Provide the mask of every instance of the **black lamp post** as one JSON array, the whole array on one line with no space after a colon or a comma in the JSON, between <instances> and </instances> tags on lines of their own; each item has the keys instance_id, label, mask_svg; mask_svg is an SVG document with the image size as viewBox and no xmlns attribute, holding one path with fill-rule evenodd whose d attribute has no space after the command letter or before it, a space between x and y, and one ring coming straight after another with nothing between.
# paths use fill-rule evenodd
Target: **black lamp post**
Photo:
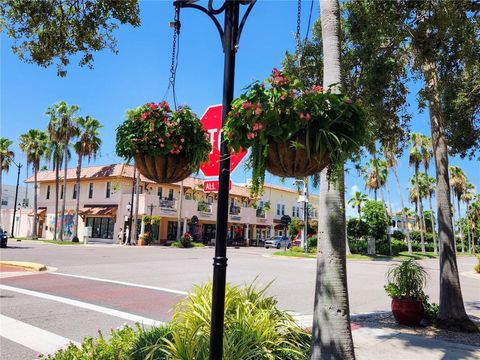
<instances>
[{"instance_id":1,"label":"black lamp post","mask_svg":"<svg viewBox=\"0 0 480 360\"><path fill-rule=\"evenodd\" d=\"M13 215L11 233L11 237L14 237L15 222L17 206L18 193L19 185L20 169L21 171L22 164L18 164L13 161L13 158L12 160L13 164L17 166L18 169L17 174L17 178L15 194L14 206L14 210Z\"/></svg>"},{"instance_id":2,"label":"black lamp post","mask_svg":"<svg viewBox=\"0 0 480 360\"><path fill-rule=\"evenodd\" d=\"M210 342L210 360L221 360L223 352L223 338L224 308L227 260L226 253L226 242L228 219L229 185L230 175L230 164L229 149L222 136L221 143L218 200L216 227L215 256L213 260L213 279L211 325ZM222 126L224 125L226 116L231 108L231 103L233 99L235 68L235 57L243 27L256 0L227 0L217 10L213 6L213 0L208 0L208 6L204 7L196 4L191 0L179 0L174 2L175 8L193 8L201 11L210 17L218 30L222 43L224 54L224 69L222 115ZM240 21L240 5L249 5ZM217 18L220 13L224 13L224 25L223 29Z\"/></svg>"}]
</instances>

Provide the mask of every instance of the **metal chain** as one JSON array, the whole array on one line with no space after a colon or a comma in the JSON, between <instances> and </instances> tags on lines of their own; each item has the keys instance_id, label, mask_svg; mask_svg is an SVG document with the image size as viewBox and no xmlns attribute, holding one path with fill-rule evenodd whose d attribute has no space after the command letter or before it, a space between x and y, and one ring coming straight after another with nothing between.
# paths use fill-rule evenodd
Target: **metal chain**
<instances>
[{"instance_id":1,"label":"metal chain","mask_svg":"<svg viewBox=\"0 0 480 360\"><path fill-rule=\"evenodd\" d=\"M300 48L301 46L300 34L301 26L301 0L298 0L297 15L297 19L296 38L296 53L298 57L298 61L300 64L301 54Z\"/></svg>"},{"instance_id":2,"label":"metal chain","mask_svg":"<svg viewBox=\"0 0 480 360\"><path fill-rule=\"evenodd\" d=\"M179 11L180 9L177 5L175 12L174 22L170 23L170 26L174 28L173 40L172 49L171 63L170 72L169 82L164 97L165 100L171 87L173 95L174 108L177 109L175 89L176 72L178 56L177 47L177 41L179 36L180 30Z\"/></svg>"}]
</instances>

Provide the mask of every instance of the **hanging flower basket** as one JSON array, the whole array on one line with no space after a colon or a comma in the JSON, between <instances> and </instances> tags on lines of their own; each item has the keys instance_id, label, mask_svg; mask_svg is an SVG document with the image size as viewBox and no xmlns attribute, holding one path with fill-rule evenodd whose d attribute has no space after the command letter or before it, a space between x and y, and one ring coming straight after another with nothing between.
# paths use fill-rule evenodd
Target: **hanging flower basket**
<instances>
[{"instance_id":1,"label":"hanging flower basket","mask_svg":"<svg viewBox=\"0 0 480 360\"><path fill-rule=\"evenodd\" d=\"M207 135L198 118L188 107L183 107L176 111L172 111L167 102L156 103L148 103L136 109L128 111L126 121L117 128L117 140L116 149L117 155L129 160L134 158L136 166L141 174L149 179L158 183L171 183L183 180L198 170L201 163L207 161L211 148Z\"/></svg>"},{"instance_id":2,"label":"hanging flower basket","mask_svg":"<svg viewBox=\"0 0 480 360\"><path fill-rule=\"evenodd\" d=\"M251 191L254 195L262 193L265 170L277 176L299 178L313 175L328 167L333 169L359 148L365 134L364 112L361 107L344 95L326 91L320 86L315 86L307 90L299 79L274 69L270 78L264 83L256 82L246 88L246 92L232 102L232 109L228 115L224 130L230 146L237 152L241 149L251 148L251 154L247 164L252 170L252 182Z\"/></svg>"}]
</instances>

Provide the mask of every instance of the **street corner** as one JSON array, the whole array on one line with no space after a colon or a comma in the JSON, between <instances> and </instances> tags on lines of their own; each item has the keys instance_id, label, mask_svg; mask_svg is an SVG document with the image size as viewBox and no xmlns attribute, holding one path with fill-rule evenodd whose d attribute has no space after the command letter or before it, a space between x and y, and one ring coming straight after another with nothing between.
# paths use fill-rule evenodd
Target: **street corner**
<instances>
[{"instance_id":1,"label":"street corner","mask_svg":"<svg viewBox=\"0 0 480 360\"><path fill-rule=\"evenodd\" d=\"M37 272L47 271L52 269L43 264L33 262L15 261L0 261L0 273L9 272L18 272L22 271Z\"/></svg>"}]
</instances>

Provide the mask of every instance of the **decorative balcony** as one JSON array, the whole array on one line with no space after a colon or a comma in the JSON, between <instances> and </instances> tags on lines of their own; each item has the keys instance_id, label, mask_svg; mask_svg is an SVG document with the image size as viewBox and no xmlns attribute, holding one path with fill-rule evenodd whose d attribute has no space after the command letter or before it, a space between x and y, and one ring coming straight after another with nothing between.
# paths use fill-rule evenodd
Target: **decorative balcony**
<instances>
[{"instance_id":1,"label":"decorative balcony","mask_svg":"<svg viewBox=\"0 0 480 360\"><path fill-rule=\"evenodd\" d=\"M231 205L230 207L229 214L232 215L239 215L241 211L241 208L239 206L235 206Z\"/></svg>"},{"instance_id":2,"label":"decorative balcony","mask_svg":"<svg viewBox=\"0 0 480 360\"><path fill-rule=\"evenodd\" d=\"M177 206L177 200L172 198L160 198L159 201L159 208L162 209L172 210L176 210Z\"/></svg>"},{"instance_id":3,"label":"decorative balcony","mask_svg":"<svg viewBox=\"0 0 480 360\"><path fill-rule=\"evenodd\" d=\"M197 211L201 213L212 214L213 212L213 204L205 202L198 202L197 209Z\"/></svg>"}]
</instances>

